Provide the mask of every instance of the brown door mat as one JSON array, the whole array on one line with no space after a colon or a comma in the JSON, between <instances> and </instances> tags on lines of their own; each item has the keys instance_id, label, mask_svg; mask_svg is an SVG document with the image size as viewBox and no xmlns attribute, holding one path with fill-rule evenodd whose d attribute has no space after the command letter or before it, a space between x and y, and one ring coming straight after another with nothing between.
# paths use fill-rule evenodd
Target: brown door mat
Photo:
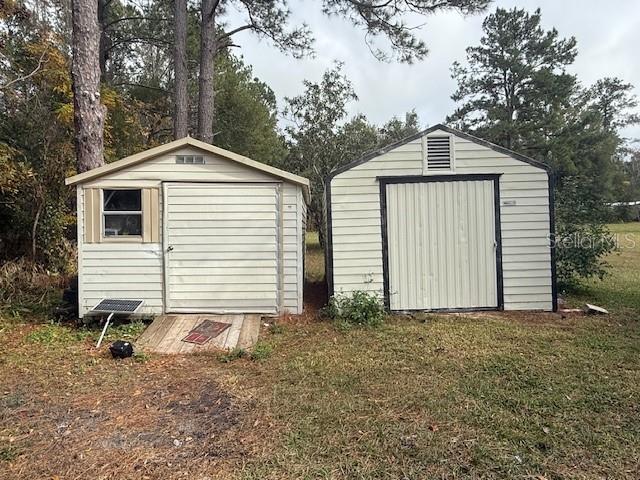
<instances>
[{"instance_id":1,"label":"brown door mat","mask_svg":"<svg viewBox=\"0 0 640 480\"><path fill-rule=\"evenodd\" d=\"M181 341L191 343L203 345L213 338L215 338L231 326L231 324L209 320L204 320L187 334Z\"/></svg>"}]
</instances>

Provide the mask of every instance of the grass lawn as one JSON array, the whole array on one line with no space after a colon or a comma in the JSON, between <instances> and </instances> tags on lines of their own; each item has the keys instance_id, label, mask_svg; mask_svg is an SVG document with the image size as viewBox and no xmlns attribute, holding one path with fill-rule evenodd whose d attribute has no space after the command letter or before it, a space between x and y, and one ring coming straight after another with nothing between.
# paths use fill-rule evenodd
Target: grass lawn
<instances>
[{"instance_id":1,"label":"grass lawn","mask_svg":"<svg viewBox=\"0 0 640 480\"><path fill-rule=\"evenodd\" d=\"M53 325L35 325L5 318L0 325L0 478L123 478L354 479L497 478L546 479L640 478L640 244L611 255L612 274L603 281L589 282L569 303L576 304L587 300L611 309L607 317L565 317L550 314L432 315L423 322L405 318L390 318L381 328L341 331L310 316L284 319L261 334L260 355L235 359L215 355L178 357L156 356L114 361L104 351L96 352L90 346L98 332ZM322 253L314 238L308 239L308 276L315 284L322 276ZM142 327L135 325L112 330L109 337L135 336ZM620 234L640 232L637 225L614 226Z\"/></svg>"}]
</instances>

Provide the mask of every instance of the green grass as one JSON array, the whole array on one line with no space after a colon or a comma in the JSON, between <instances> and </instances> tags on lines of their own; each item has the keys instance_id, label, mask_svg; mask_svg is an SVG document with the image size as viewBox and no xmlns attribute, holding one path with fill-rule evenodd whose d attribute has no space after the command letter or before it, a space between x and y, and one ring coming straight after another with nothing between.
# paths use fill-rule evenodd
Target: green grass
<instances>
[{"instance_id":1,"label":"green grass","mask_svg":"<svg viewBox=\"0 0 640 480\"><path fill-rule=\"evenodd\" d=\"M276 354L259 376L268 375L268 386L261 382L261 391L273 393L262 408L272 411L277 423L289 426L270 454L247 465L245 478L427 478L456 477L535 478L535 474L552 478L606 476L631 479L640 454L640 422L637 417L640 339L634 329L605 328L597 319L587 319L579 325L540 325L499 318L440 317L423 325L398 319L376 330L353 330L341 335L324 325L292 330L275 347Z\"/></svg>"},{"instance_id":2,"label":"green grass","mask_svg":"<svg viewBox=\"0 0 640 480\"><path fill-rule=\"evenodd\" d=\"M307 247L305 262L305 272L306 280L312 283L320 282L324 280L324 256L323 251L319 243L318 232L308 232L306 238L306 249Z\"/></svg>"},{"instance_id":3,"label":"green grass","mask_svg":"<svg viewBox=\"0 0 640 480\"><path fill-rule=\"evenodd\" d=\"M62 324L51 323L49 324L39 325L26 336L27 341L44 345L55 346L60 346L69 345L81 341L90 341L95 343L99 337L102 329L97 327L93 329L81 328L75 328L71 326ZM117 323L109 327L105 335L104 340L105 344L119 339L132 341L138 337L144 330L147 326L141 321L134 321L130 323Z\"/></svg>"},{"instance_id":4,"label":"green grass","mask_svg":"<svg viewBox=\"0 0 640 480\"><path fill-rule=\"evenodd\" d=\"M631 315L636 318L640 317L640 223L609 224L610 231L615 235L618 250L607 257L607 262L610 266L608 273L603 280L595 279L586 282L578 289L569 296L570 303L576 306L587 302L615 310L620 314Z\"/></svg>"},{"instance_id":5,"label":"green grass","mask_svg":"<svg viewBox=\"0 0 640 480\"><path fill-rule=\"evenodd\" d=\"M640 451L640 338L638 321L640 317L640 241L637 248L625 248L608 259L613 268L604 281L589 281L577 296L568 299L575 304L589 300L611 309L612 315L605 317L580 317L564 320L552 315L526 314L471 316L427 316L424 324L395 317L378 329L339 331L324 323L288 329L274 339L274 355L252 376L243 365L233 371L267 397L261 408L272 413L277 423L288 426L268 454L246 464L241 476L248 478L638 478ZM618 235L640 234L639 225L611 226ZM313 252L315 238L308 239L308 252Z\"/></svg>"}]
</instances>

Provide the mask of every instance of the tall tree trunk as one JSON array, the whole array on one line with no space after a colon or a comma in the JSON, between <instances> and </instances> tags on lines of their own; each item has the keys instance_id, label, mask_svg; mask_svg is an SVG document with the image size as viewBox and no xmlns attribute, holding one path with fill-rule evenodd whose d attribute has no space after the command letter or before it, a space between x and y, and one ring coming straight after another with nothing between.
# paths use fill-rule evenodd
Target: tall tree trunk
<instances>
[{"instance_id":1,"label":"tall tree trunk","mask_svg":"<svg viewBox=\"0 0 640 480\"><path fill-rule=\"evenodd\" d=\"M98 24L97 11L98 3L94 0L72 0L72 71L74 102L75 145L78 172L83 172L104 165L103 150L103 139L104 121L106 110L100 100L100 75L99 54L100 32Z\"/></svg>"},{"instance_id":2,"label":"tall tree trunk","mask_svg":"<svg viewBox=\"0 0 640 480\"><path fill-rule=\"evenodd\" d=\"M109 53L112 43L109 36L108 25L108 11L110 3L106 0L98 0L98 20L100 27L99 59L101 78L102 82L107 83L111 82L111 73L107 67L107 63L109 58Z\"/></svg>"},{"instance_id":3,"label":"tall tree trunk","mask_svg":"<svg viewBox=\"0 0 640 480\"><path fill-rule=\"evenodd\" d=\"M187 84L188 80L187 65L187 51L186 47L187 29L187 0L175 0L174 11L175 20L174 35L175 33L174 64L175 89L174 96L174 138L179 139L188 136L188 103Z\"/></svg>"},{"instance_id":4,"label":"tall tree trunk","mask_svg":"<svg viewBox=\"0 0 640 480\"><path fill-rule=\"evenodd\" d=\"M211 144L213 140L214 100L214 66L216 47L215 16L215 9L218 2L215 0L202 0L201 11L202 18L201 23L201 51L199 81L198 126L198 138L203 141Z\"/></svg>"}]
</instances>

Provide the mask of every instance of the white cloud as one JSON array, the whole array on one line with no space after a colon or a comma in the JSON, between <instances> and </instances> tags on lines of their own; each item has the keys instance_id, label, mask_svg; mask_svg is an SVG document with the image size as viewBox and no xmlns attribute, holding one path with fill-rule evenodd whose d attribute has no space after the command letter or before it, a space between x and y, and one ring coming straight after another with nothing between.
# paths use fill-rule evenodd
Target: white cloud
<instances>
[{"instance_id":1,"label":"white cloud","mask_svg":"<svg viewBox=\"0 0 640 480\"><path fill-rule=\"evenodd\" d=\"M465 60L465 47L477 44L480 38L483 15L464 17L455 12L439 13L428 18L419 35L427 42L430 52L426 59L413 65L379 62L374 58L365 44L363 32L340 18L328 18L321 13L319 3L295 0L291 2L292 24L306 22L314 33L316 54L314 58L296 60L276 49L266 41L261 41L251 33L243 33L237 39L246 62L253 66L255 75L269 84L276 94L281 106L284 97L298 95L302 90L302 82L305 78L316 82L335 60L345 62L345 72L352 82L360 100L351 106L351 113L363 112L371 121L381 123L396 115L403 115L407 110L416 109L424 125L441 122L455 108L450 96L456 87L450 76L450 66L456 60ZM637 86L636 90L640 95L640 64L637 53L640 43L640 3L636 0L616 0L614 9L611 2L576 0L497 0L489 11L497 6L508 8L516 6L532 11L539 6L542 10L542 17L545 28L556 27L562 37L575 36L578 42L579 55L571 69L586 85L606 76L617 76ZM624 132L626 136L640 138L640 127L631 127ZM416 18L415 24L425 23L424 19ZM229 23L239 20L233 16Z\"/></svg>"}]
</instances>

